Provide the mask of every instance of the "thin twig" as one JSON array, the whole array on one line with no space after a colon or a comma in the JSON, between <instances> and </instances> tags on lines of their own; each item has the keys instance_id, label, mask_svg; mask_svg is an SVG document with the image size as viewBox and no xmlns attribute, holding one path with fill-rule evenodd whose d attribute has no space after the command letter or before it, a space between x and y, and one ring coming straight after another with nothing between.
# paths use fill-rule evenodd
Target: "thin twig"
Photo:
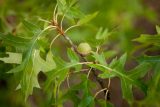
<instances>
[{"instance_id":1,"label":"thin twig","mask_svg":"<svg viewBox=\"0 0 160 107\"><path fill-rule=\"evenodd\" d=\"M77 25L74 25L68 28L63 32L66 33L73 28L78 26L80 25L75 24Z\"/></svg>"},{"instance_id":2,"label":"thin twig","mask_svg":"<svg viewBox=\"0 0 160 107\"><path fill-rule=\"evenodd\" d=\"M57 23L58 21L58 19L57 21L59 13L57 13L55 19Z\"/></svg>"},{"instance_id":3,"label":"thin twig","mask_svg":"<svg viewBox=\"0 0 160 107\"><path fill-rule=\"evenodd\" d=\"M50 44L50 50L52 46L52 45L56 39L61 35L59 34L55 36L52 40Z\"/></svg>"},{"instance_id":4,"label":"thin twig","mask_svg":"<svg viewBox=\"0 0 160 107\"><path fill-rule=\"evenodd\" d=\"M68 88L70 88L70 84L69 79L70 74L68 72L67 78L67 82Z\"/></svg>"},{"instance_id":5,"label":"thin twig","mask_svg":"<svg viewBox=\"0 0 160 107\"><path fill-rule=\"evenodd\" d=\"M111 82L111 79L109 77L108 84L105 96L105 100L107 101L109 97L109 90Z\"/></svg>"},{"instance_id":6,"label":"thin twig","mask_svg":"<svg viewBox=\"0 0 160 107\"><path fill-rule=\"evenodd\" d=\"M90 73L92 70L92 68L90 68L87 75L87 80L89 77Z\"/></svg>"},{"instance_id":7,"label":"thin twig","mask_svg":"<svg viewBox=\"0 0 160 107\"><path fill-rule=\"evenodd\" d=\"M108 84L108 88L109 88L111 83L111 79L109 77Z\"/></svg>"},{"instance_id":8,"label":"thin twig","mask_svg":"<svg viewBox=\"0 0 160 107\"><path fill-rule=\"evenodd\" d=\"M63 22L65 15L64 13L63 15L60 23L61 31L63 28Z\"/></svg>"},{"instance_id":9,"label":"thin twig","mask_svg":"<svg viewBox=\"0 0 160 107\"><path fill-rule=\"evenodd\" d=\"M108 90L107 88L105 96L105 101L109 100L107 98L109 92L109 88Z\"/></svg>"},{"instance_id":10,"label":"thin twig","mask_svg":"<svg viewBox=\"0 0 160 107\"><path fill-rule=\"evenodd\" d=\"M90 69L82 69L79 71L84 72L85 72L89 70Z\"/></svg>"},{"instance_id":11,"label":"thin twig","mask_svg":"<svg viewBox=\"0 0 160 107\"><path fill-rule=\"evenodd\" d=\"M37 19L39 20L47 23L52 23L50 21L40 18Z\"/></svg>"},{"instance_id":12,"label":"thin twig","mask_svg":"<svg viewBox=\"0 0 160 107\"><path fill-rule=\"evenodd\" d=\"M53 20L57 21L56 18L56 13L58 6L58 5L57 3L54 9L53 16Z\"/></svg>"},{"instance_id":13,"label":"thin twig","mask_svg":"<svg viewBox=\"0 0 160 107\"><path fill-rule=\"evenodd\" d=\"M100 91L96 92L96 95L95 93L94 98L96 98L98 94L108 89L106 88L102 89Z\"/></svg>"}]
</instances>

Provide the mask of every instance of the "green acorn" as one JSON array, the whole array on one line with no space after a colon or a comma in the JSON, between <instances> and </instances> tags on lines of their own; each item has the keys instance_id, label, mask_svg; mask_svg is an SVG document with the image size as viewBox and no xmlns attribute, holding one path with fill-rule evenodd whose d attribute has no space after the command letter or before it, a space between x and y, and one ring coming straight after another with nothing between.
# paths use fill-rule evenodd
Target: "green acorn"
<instances>
[{"instance_id":1,"label":"green acorn","mask_svg":"<svg viewBox=\"0 0 160 107\"><path fill-rule=\"evenodd\" d=\"M87 55L91 52L91 48L89 44L87 43L80 43L78 47L77 48L78 52L83 55Z\"/></svg>"}]
</instances>

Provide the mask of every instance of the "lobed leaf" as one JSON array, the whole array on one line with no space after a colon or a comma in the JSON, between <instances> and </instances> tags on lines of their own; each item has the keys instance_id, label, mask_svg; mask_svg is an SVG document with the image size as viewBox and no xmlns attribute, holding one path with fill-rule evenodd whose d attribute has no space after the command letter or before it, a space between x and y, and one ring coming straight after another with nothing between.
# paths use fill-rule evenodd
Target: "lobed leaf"
<instances>
[{"instance_id":1,"label":"lobed leaf","mask_svg":"<svg viewBox=\"0 0 160 107\"><path fill-rule=\"evenodd\" d=\"M104 78L111 78L116 76L120 78L121 82L122 91L123 95L123 98L129 101L132 101L133 100L132 89L133 86L137 86L138 87L146 93L147 90L146 85L145 85L139 81L138 80L138 79L143 77L146 73L147 72L149 67L150 67L148 63L143 63L143 65L140 65L136 67L128 73L125 71L124 66L126 62L127 54L122 55L119 59L120 60L114 59L109 65L105 65L101 63L99 64L88 64L89 66L97 69L103 72L103 73L99 75L99 77ZM100 58L96 57L94 58L98 59ZM100 57L104 59L106 58L102 57ZM98 60L99 62L102 60Z\"/></svg>"},{"instance_id":2,"label":"lobed leaf","mask_svg":"<svg viewBox=\"0 0 160 107\"><path fill-rule=\"evenodd\" d=\"M40 57L40 51L39 50L35 50L35 52L32 57L34 65L34 70L37 71L41 71L45 72L50 71L56 68L56 65L53 59L52 53L49 51L47 55L46 61Z\"/></svg>"},{"instance_id":3,"label":"lobed leaf","mask_svg":"<svg viewBox=\"0 0 160 107\"><path fill-rule=\"evenodd\" d=\"M44 72L51 71L49 70L55 69L55 64L51 55L51 53L48 53L46 61L41 58L39 54L39 50L37 50L37 42L41 35L47 30L53 27L48 27L42 30L35 25L27 21L23 21L23 23L28 30L33 33L34 36L33 36L32 40L30 40L27 46L28 49L27 50L25 53L24 59L21 64L21 65L18 66L9 71L8 73L20 73L22 75L20 81L19 88L21 88L23 95L24 93L25 101L26 101L28 97L28 96L32 94L34 86L35 87L40 88L37 78L38 74L41 70Z\"/></svg>"},{"instance_id":4,"label":"lobed leaf","mask_svg":"<svg viewBox=\"0 0 160 107\"><path fill-rule=\"evenodd\" d=\"M125 91L126 88L125 87L132 87L129 85L133 85L139 87L143 92L144 90L145 95L147 90L146 86L147 85L145 85L139 81L132 78L125 73L121 71L119 71L115 69L110 68L110 67L99 64L88 64L89 66L95 68L99 70L106 69L106 70L102 71L107 73L109 74L109 73L105 71L107 70L111 72L110 73L118 77L121 79L121 83L122 87L124 87L124 90L122 90L123 96L126 100L131 101L129 100L133 99L131 95L130 96L130 91Z\"/></svg>"},{"instance_id":5,"label":"lobed leaf","mask_svg":"<svg viewBox=\"0 0 160 107\"><path fill-rule=\"evenodd\" d=\"M12 63L13 65L13 63L17 64L21 64L22 60L22 55L23 54L19 53L5 52L10 56L6 57L0 58L0 60L5 62L6 63Z\"/></svg>"}]
</instances>

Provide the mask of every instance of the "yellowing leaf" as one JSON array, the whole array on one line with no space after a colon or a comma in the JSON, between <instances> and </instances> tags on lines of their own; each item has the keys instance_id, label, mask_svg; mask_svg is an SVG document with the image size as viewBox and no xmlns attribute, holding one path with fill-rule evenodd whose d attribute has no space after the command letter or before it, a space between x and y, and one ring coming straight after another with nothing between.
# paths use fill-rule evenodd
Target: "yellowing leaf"
<instances>
[{"instance_id":1,"label":"yellowing leaf","mask_svg":"<svg viewBox=\"0 0 160 107\"><path fill-rule=\"evenodd\" d=\"M35 54L34 52L33 57L34 67L35 71L41 71L46 72L56 68L56 65L53 59L52 53L50 52L49 51L46 58L46 62L45 60L41 58L39 54L40 54L40 51L39 50L35 50Z\"/></svg>"},{"instance_id":2,"label":"yellowing leaf","mask_svg":"<svg viewBox=\"0 0 160 107\"><path fill-rule=\"evenodd\" d=\"M6 63L11 63L20 64L22 61L22 54L20 53L16 53L8 52L6 53L10 56L6 57L0 58L0 60Z\"/></svg>"},{"instance_id":3,"label":"yellowing leaf","mask_svg":"<svg viewBox=\"0 0 160 107\"><path fill-rule=\"evenodd\" d=\"M51 70L55 68L55 64L51 57L52 57L51 54L48 54L46 61L41 58L37 49L37 41L44 32L52 27L48 26L50 27L44 28L42 31L40 28L33 24L29 22L25 21L23 21L23 23L28 30L33 33L34 36L33 36L32 40L30 40L27 46L28 48L26 52L25 50L25 56L23 62L18 66L9 71L8 73L19 73L21 74L20 83L18 87L19 89L20 87L25 98L25 102L27 100L28 96L32 94L34 86L35 87L40 88L37 77L39 72L42 71L46 72Z\"/></svg>"},{"instance_id":4,"label":"yellowing leaf","mask_svg":"<svg viewBox=\"0 0 160 107\"><path fill-rule=\"evenodd\" d=\"M47 55L46 61L40 57L40 51L38 50L33 50L32 57L31 57L25 62L25 66L23 66L23 70L22 79L21 78L20 83L17 88L17 89L21 89L25 97L25 100L27 100L28 96L32 94L34 86L35 87L40 88L37 77L38 77L38 73L41 71L45 72L55 69L56 66L52 56L52 54L50 51ZM19 67L23 65L23 64L19 66Z\"/></svg>"},{"instance_id":5,"label":"yellowing leaf","mask_svg":"<svg viewBox=\"0 0 160 107\"><path fill-rule=\"evenodd\" d=\"M157 34L160 34L160 28L157 24L156 28Z\"/></svg>"}]
</instances>

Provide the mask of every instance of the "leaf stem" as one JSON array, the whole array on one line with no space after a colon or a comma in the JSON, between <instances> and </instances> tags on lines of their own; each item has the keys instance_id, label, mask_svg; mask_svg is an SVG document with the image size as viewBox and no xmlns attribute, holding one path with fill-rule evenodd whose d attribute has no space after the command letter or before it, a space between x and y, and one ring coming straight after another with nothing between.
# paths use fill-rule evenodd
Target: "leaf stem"
<instances>
[{"instance_id":1,"label":"leaf stem","mask_svg":"<svg viewBox=\"0 0 160 107\"><path fill-rule=\"evenodd\" d=\"M96 98L98 94L106 90L107 90L107 88L103 88L105 89L102 89L97 92L96 93L94 96L94 98Z\"/></svg>"},{"instance_id":2,"label":"leaf stem","mask_svg":"<svg viewBox=\"0 0 160 107\"><path fill-rule=\"evenodd\" d=\"M76 24L76 25L71 26L64 31L64 33L66 33L73 28L78 26L80 26Z\"/></svg>"},{"instance_id":3,"label":"leaf stem","mask_svg":"<svg viewBox=\"0 0 160 107\"><path fill-rule=\"evenodd\" d=\"M55 36L52 40L50 44L50 50L54 42L60 35L61 34L59 34Z\"/></svg>"},{"instance_id":4,"label":"leaf stem","mask_svg":"<svg viewBox=\"0 0 160 107\"><path fill-rule=\"evenodd\" d=\"M87 80L89 77L90 73L92 70L92 68L90 68L87 75Z\"/></svg>"},{"instance_id":5,"label":"leaf stem","mask_svg":"<svg viewBox=\"0 0 160 107\"><path fill-rule=\"evenodd\" d=\"M57 3L54 9L53 16L53 20L57 21L56 18L56 13L58 6L58 5Z\"/></svg>"}]
</instances>

